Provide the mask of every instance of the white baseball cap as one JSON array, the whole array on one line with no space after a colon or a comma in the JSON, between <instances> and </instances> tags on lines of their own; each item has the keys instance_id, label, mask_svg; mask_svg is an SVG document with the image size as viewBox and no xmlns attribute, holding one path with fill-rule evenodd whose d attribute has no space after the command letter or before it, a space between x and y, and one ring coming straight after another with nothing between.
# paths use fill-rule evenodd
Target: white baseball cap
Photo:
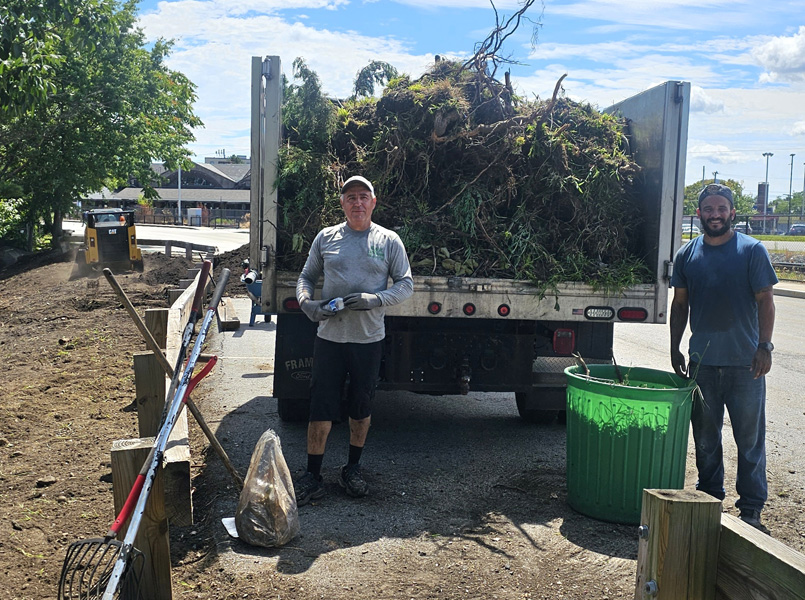
<instances>
[{"instance_id":1,"label":"white baseball cap","mask_svg":"<svg viewBox=\"0 0 805 600\"><path fill-rule=\"evenodd\" d=\"M341 194L343 195L348 189L354 185L359 184L367 188L370 192L373 197L375 197L375 192L372 184L365 178L361 176L352 176L344 182L341 188Z\"/></svg>"}]
</instances>

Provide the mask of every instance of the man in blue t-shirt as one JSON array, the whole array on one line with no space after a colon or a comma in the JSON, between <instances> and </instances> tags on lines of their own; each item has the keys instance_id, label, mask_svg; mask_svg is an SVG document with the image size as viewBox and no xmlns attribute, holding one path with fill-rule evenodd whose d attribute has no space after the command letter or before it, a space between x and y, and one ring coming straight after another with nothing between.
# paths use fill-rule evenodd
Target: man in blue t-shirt
<instances>
[{"instance_id":1,"label":"man in blue t-shirt","mask_svg":"<svg viewBox=\"0 0 805 600\"><path fill-rule=\"evenodd\" d=\"M772 286L778 282L765 247L758 240L733 230L731 225L735 217L732 192L727 186L713 183L699 193L697 214L701 220L703 234L681 248L675 258L671 284L674 288L670 320L672 365L677 375L695 377L704 398L694 401L691 415L698 473L697 489L723 500L725 496L722 433L725 407L729 412L738 456L736 487L739 497L736 503L742 520L763 531L760 515L767 498L765 435L765 376L771 368L773 346L771 342L775 315ZM691 332L688 364L679 348L689 316Z\"/></svg>"}]
</instances>

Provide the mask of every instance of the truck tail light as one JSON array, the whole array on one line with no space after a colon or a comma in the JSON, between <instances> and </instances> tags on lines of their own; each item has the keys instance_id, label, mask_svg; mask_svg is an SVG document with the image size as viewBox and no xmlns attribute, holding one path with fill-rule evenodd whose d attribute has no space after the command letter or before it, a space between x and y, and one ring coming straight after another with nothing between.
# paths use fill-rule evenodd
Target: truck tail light
<instances>
[{"instance_id":1,"label":"truck tail light","mask_svg":"<svg viewBox=\"0 0 805 600\"><path fill-rule=\"evenodd\" d=\"M618 312L618 318L622 321L638 321L636 322L645 321L648 317L648 313L646 309L642 308L633 308L623 307Z\"/></svg>"},{"instance_id":2,"label":"truck tail light","mask_svg":"<svg viewBox=\"0 0 805 600\"><path fill-rule=\"evenodd\" d=\"M474 304L470 303L466 303L463 307L463 313L468 316L472 316L476 313L476 308Z\"/></svg>"},{"instance_id":3,"label":"truck tail light","mask_svg":"<svg viewBox=\"0 0 805 600\"><path fill-rule=\"evenodd\" d=\"M591 306L584 309L584 314L587 319L592 320L611 320L615 316L615 312L612 307L602 306Z\"/></svg>"},{"instance_id":4,"label":"truck tail light","mask_svg":"<svg viewBox=\"0 0 805 600\"><path fill-rule=\"evenodd\" d=\"M571 329L558 329L554 331L553 342L553 350L556 355L571 355L575 349L575 332Z\"/></svg>"},{"instance_id":5,"label":"truck tail light","mask_svg":"<svg viewBox=\"0 0 805 600\"><path fill-rule=\"evenodd\" d=\"M442 306L439 302L429 302L427 309L429 313L434 315L438 314L441 310Z\"/></svg>"},{"instance_id":6,"label":"truck tail light","mask_svg":"<svg viewBox=\"0 0 805 600\"><path fill-rule=\"evenodd\" d=\"M298 300L294 297L290 297L283 300L283 307L286 311L297 312L301 310Z\"/></svg>"},{"instance_id":7,"label":"truck tail light","mask_svg":"<svg viewBox=\"0 0 805 600\"><path fill-rule=\"evenodd\" d=\"M506 304L502 304L498 307L497 311L500 317L507 317L510 315L511 311L510 307Z\"/></svg>"}]
</instances>

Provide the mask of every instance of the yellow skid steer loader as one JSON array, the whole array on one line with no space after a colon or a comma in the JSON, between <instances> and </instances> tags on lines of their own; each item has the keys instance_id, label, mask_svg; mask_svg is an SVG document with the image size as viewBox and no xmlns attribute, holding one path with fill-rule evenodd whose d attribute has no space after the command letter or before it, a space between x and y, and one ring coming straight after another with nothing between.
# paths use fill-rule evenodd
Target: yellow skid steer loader
<instances>
[{"instance_id":1,"label":"yellow skid steer loader","mask_svg":"<svg viewBox=\"0 0 805 600\"><path fill-rule=\"evenodd\" d=\"M85 225L83 245L79 249L76 256L76 267L75 276L86 276L91 270L108 267L114 270L143 270L143 260L140 248L138 248L134 222L134 211L114 208L88 210L81 214Z\"/></svg>"}]
</instances>

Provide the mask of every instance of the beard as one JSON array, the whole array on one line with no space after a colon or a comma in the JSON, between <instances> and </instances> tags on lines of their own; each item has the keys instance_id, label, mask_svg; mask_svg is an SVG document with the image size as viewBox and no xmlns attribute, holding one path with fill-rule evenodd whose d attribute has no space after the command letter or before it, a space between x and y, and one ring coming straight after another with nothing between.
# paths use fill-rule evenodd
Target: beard
<instances>
[{"instance_id":1,"label":"beard","mask_svg":"<svg viewBox=\"0 0 805 600\"><path fill-rule=\"evenodd\" d=\"M729 233L731 226L731 219L727 218L726 220L716 219L711 219L707 221L700 219L702 228L705 234L710 237L719 237Z\"/></svg>"}]
</instances>

